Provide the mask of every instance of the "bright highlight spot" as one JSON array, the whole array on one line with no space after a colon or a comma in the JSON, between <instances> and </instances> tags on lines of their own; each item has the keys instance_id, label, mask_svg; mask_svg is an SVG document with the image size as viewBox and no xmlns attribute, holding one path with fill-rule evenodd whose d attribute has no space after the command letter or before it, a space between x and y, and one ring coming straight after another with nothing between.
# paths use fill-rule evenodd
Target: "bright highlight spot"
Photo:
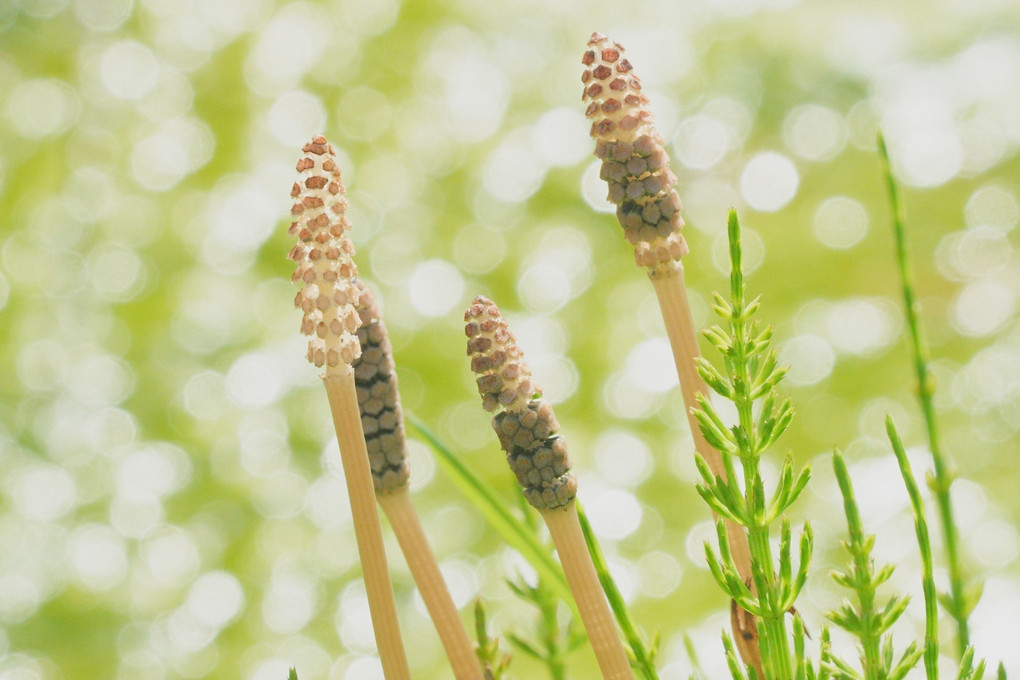
<instances>
[{"instance_id":1,"label":"bright highlight spot","mask_svg":"<svg viewBox=\"0 0 1020 680\"><path fill-rule=\"evenodd\" d=\"M136 144L131 155L132 172L136 180L142 187L151 191L163 191L172 187L189 174L206 164L212 156L215 141L211 132L205 124L193 118L183 118L168 122L159 131Z\"/></svg>"},{"instance_id":2,"label":"bright highlight spot","mask_svg":"<svg viewBox=\"0 0 1020 680\"><path fill-rule=\"evenodd\" d=\"M542 229L546 233L532 255L525 262L525 268L518 278L517 290L522 302L529 310L537 312L553 312L589 286L593 278L593 264L590 245L586 236L581 232L572 228Z\"/></svg>"},{"instance_id":3,"label":"bright highlight spot","mask_svg":"<svg viewBox=\"0 0 1020 680\"><path fill-rule=\"evenodd\" d=\"M543 114L535 123L531 132L532 149L546 165L554 167L560 166L567 167L575 165L592 153L592 142L587 132L588 126L581 112L574 108L561 107Z\"/></svg>"},{"instance_id":4,"label":"bright highlight spot","mask_svg":"<svg viewBox=\"0 0 1020 680\"><path fill-rule=\"evenodd\" d=\"M144 45L133 40L122 40L110 46L104 53L100 61L100 75L102 83L112 95L120 99L139 100L154 89L159 79L160 65L150 49Z\"/></svg>"},{"instance_id":5,"label":"bright highlight spot","mask_svg":"<svg viewBox=\"0 0 1020 680\"><path fill-rule=\"evenodd\" d=\"M638 437L626 431L620 430L610 430L599 435L592 446L596 467L606 481L620 486L634 487L646 479L652 470L652 457L649 447Z\"/></svg>"},{"instance_id":6,"label":"bright highlight spot","mask_svg":"<svg viewBox=\"0 0 1020 680\"><path fill-rule=\"evenodd\" d=\"M789 366L790 370L786 379L792 384L804 386L816 384L827 377L832 371L836 361L836 357L832 347L824 338L811 334L802 334L794 337L784 343L779 353L779 360L781 364Z\"/></svg>"},{"instance_id":7,"label":"bright highlight spot","mask_svg":"<svg viewBox=\"0 0 1020 680\"><path fill-rule=\"evenodd\" d=\"M307 91L300 90L282 95L276 99L269 111L268 118L268 128L272 135L282 144L289 147L300 148L314 134L320 133L326 126L326 112L321 100Z\"/></svg>"},{"instance_id":8,"label":"bright highlight spot","mask_svg":"<svg viewBox=\"0 0 1020 680\"><path fill-rule=\"evenodd\" d=\"M69 539L69 554L70 564L79 582L87 589L102 592L110 590L119 585L127 573L128 559L123 538L113 529L105 525L89 524L76 529Z\"/></svg>"},{"instance_id":9,"label":"bright highlight spot","mask_svg":"<svg viewBox=\"0 0 1020 680\"><path fill-rule=\"evenodd\" d=\"M994 280L979 280L964 287L953 306L953 321L962 334L973 336L982 336L995 332L1014 316L1016 301L1014 294L1006 285Z\"/></svg>"},{"instance_id":10,"label":"bright highlight spot","mask_svg":"<svg viewBox=\"0 0 1020 680\"><path fill-rule=\"evenodd\" d=\"M75 507L78 491L74 478L61 467L46 465L26 467L16 472L12 499L17 510L24 518L45 522L55 521L66 514Z\"/></svg>"},{"instance_id":11,"label":"bright highlight spot","mask_svg":"<svg viewBox=\"0 0 1020 680\"><path fill-rule=\"evenodd\" d=\"M238 616L244 608L245 600L243 588L236 577L226 571L211 571L203 574L196 579L189 592L185 605L187 612L203 625L216 629L222 628Z\"/></svg>"},{"instance_id":12,"label":"bright highlight spot","mask_svg":"<svg viewBox=\"0 0 1020 680\"><path fill-rule=\"evenodd\" d=\"M445 260L433 259L417 265L408 279L407 288L411 303L418 312L425 316L432 317L444 316L460 302L464 292L464 280L458 269Z\"/></svg>"},{"instance_id":13,"label":"bright highlight spot","mask_svg":"<svg viewBox=\"0 0 1020 680\"><path fill-rule=\"evenodd\" d=\"M27 619L35 613L40 603L41 598L38 585L31 579L23 574L14 572L0 574L0 621L7 623L16 623ZM6 651L0 645L0 652Z\"/></svg>"},{"instance_id":14,"label":"bright highlight spot","mask_svg":"<svg viewBox=\"0 0 1020 680\"><path fill-rule=\"evenodd\" d=\"M628 355L625 364L625 371L629 378L640 388L650 393L664 393L675 387L679 382L676 372L672 370L663 370L663 367L673 367L673 357L671 348L667 339L663 337L646 339L634 347Z\"/></svg>"},{"instance_id":15,"label":"bright highlight spot","mask_svg":"<svg viewBox=\"0 0 1020 680\"><path fill-rule=\"evenodd\" d=\"M1015 527L1005 520L996 519L981 523L972 531L967 533L967 541L973 555L984 565L992 569L1002 569L1011 564L1020 554L1020 537Z\"/></svg>"},{"instance_id":16,"label":"bright highlight spot","mask_svg":"<svg viewBox=\"0 0 1020 680\"><path fill-rule=\"evenodd\" d=\"M859 355L872 355L881 352L892 342L899 330L898 317L888 308L892 305L886 301L863 298L852 298L834 304L828 313L827 330L827 338L835 348L841 351Z\"/></svg>"},{"instance_id":17,"label":"bright highlight spot","mask_svg":"<svg viewBox=\"0 0 1020 680\"><path fill-rule=\"evenodd\" d=\"M1006 667L1012 669L1020 667L1020 644L1018 646L1014 628L1008 622L1013 620L1020 607L1020 587L1015 580L998 577L990 577L985 581L982 595L970 618L971 634L975 640L981 640L982 654L999 661Z\"/></svg>"},{"instance_id":18,"label":"bright highlight spot","mask_svg":"<svg viewBox=\"0 0 1020 680\"><path fill-rule=\"evenodd\" d=\"M262 90L280 88L290 89L318 60L332 37L331 22L325 11L304 2L294 2L283 6L265 26L254 40L254 46L249 53L248 70L250 83Z\"/></svg>"},{"instance_id":19,"label":"bright highlight spot","mask_svg":"<svg viewBox=\"0 0 1020 680\"><path fill-rule=\"evenodd\" d=\"M814 213L812 225L815 236L824 245L833 249L849 249L861 241L867 233L869 224L869 216L863 205L854 199L844 196L835 196L823 202Z\"/></svg>"},{"instance_id":20,"label":"bright highlight spot","mask_svg":"<svg viewBox=\"0 0 1020 680\"><path fill-rule=\"evenodd\" d=\"M947 278L959 281L968 281L985 278L995 274L1008 267L1013 257L1013 249L1009 239L1005 233L989 226L977 226L949 234L941 240L936 250L936 262L939 269Z\"/></svg>"},{"instance_id":21,"label":"bright highlight spot","mask_svg":"<svg viewBox=\"0 0 1020 680\"><path fill-rule=\"evenodd\" d=\"M809 161L825 161L830 160L839 154L845 146L847 135L846 127L840 115L831 109L820 105L810 104L795 109L788 113L783 123L783 135L786 146L796 155Z\"/></svg>"},{"instance_id":22,"label":"bright highlight spot","mask_svg":"<svg viewBox=\"0 0 1020 680\"><path fill-rule=\"evenodd\" d=\"M178 588L184 586L194 575L200 565L200 558L196 544L188 532L178 527L164 525L146 535L140 546L140 554L145 565L157 583L168 588Z\"/></svg>"},{"instance_id":23,"label":"bright highlight spot","mask_svg":"<svg viewBox=\"0 0 1020 680\"><path fill-rule=\"evenodd\" d=\"M480 55L460 54L443 55L448 58L436 58L435 62L446 62L444 67L439 70L445 81L445 100L452 124L452 130L466 143L481 141L494 133L502 121L508 104L510 88L501 70Z\"/></svg>"},{"instance_id":24,"label":"bright highlight spot","mask_svg":"<svg viewBox=\"0 0 1020 680\"><path fill-rule=\"evenodd\" d=\"M725 156L731 145L730 135L726 126L715 118L701 113L683 121L680 125L674 138L674 147L677 158L682 164L691 169L703 170L713 167Z\"/></svg>"},{"instance_id":25,"label":"bright highlight spot","mask_svg":"<svg viewBox=\"0 0 1020 680\"><path fill-rule=\"evenodd\" d=\"M483 183L488 193L497 198L507 202L519 202L525 200L539 189L545 174L545 167L532 150L508 142L500 146L490 157L486 165L483 176Z\"/></svg>"},{"instance_id":26,"label":"bright highlight spot","mask_svg":"<svg viewBox=\"0 0 1020 680\"><path fill-rule=\"evenodd\" d=\"M741 175L740 184L741 194L750 207L763 212L773 212L779 210L795 197L799 183L799 176L795 165L788 157L775 152L763 152L753 157L746 165Z\"/></svg>"},{"instance_id":27,"label":"bright highlight spot","mask_svg":"<svg viewBox=\"0 0 1020 680\"><path fill-rule=\"evenodd\" d=\"M672 555L663 551L653 551L644 554L638 559L637 566L639 579L638 583L641 593L648 597L659 599L667 597L677 589L681 579L682 569L677 559Z\"/></svg>"},{"instance_id":28,"label":"bright highlight spot","mask_svg":"<svg viewBox=\"0 0 1020 680\"><path fill-rule=\"evenodd\" d=\"M625 538L631 534L639 527L642 517L642 508L633 494L627 491L618 489L609 489L597 495L594 499L586 499L585 508L593 529L598 536L603 536L610 540L619 540Z\"/></svg>"},{"instance_id":29,"label":"bright highlight spot","mask_svg":"<svg viewBox=\"0 0 1020 680\"><path fill-rule=\"evenodd\" d=\"M115 476L118 494L128 499L145 500L152 497L164 497L183 487L191 477L191 461L184 451L170 445L159 445L131 452L120 458L117 462Z\"/></svg>"},{"instance_id":30,"label":"bright highlight spot","mask_svg":"<svg viewBox=\"0 0 1020 680\"><path fill-rule=\"evenodd\" d=\"M291 634L299 632L306 626L317 608L318 600L315 588L315 582L305 574L290 573L275 575L268 591L262 601L262 617L265 624L272 631L279 634Z\"/></svg>"},{"instance_id":31,"label":"bright highlight spot","mask_svg":"<svg viewBox=\"0 0 1020 680\"><path fill-rule=\"evenodd\" d=\"M34 79L20 82L7 94L6 113L19 135L33 139L37 139L58 134L68 129L77 117L79 105L76 92L63 81L52 79Z\"/></svg>"},{"instance_id":32,"label":"bright highlight spot","mask_svg":"<svg viewBox=\"0 0 1020 680\"><path fill-rule=\"evenodd\" d=\"M75 0L74 5L75 14L81 23L89 29L101 32L110 32L120 26L130 15L133 2L129 0Z\"/></svg>"},{"instance_id":33,"label":"bright highlight spot","mask_svg":"<svg viewBox=\"0 0 1020 680\"><path fill-rule=\"evenodd\" d=\"M284 368L274 358L261 353L249 353L238 358L227 372L226 385L227 392L236 404L244 407L255 408L264 407L277 401L284 391L285 385Z\"/></svg>"},{"instance_id":34,"label":"bright highlight spot","mask_svg":"<svg viewBox=\"0 0 1020 680\"><path fill-rule=\"evenodd\" d=\"M1014 229L1020 219L1020 206L1014 193L1008 189L996 184L984 186L976 190L967 201L964 212L967 226L971 228L980 227L987 227L1004 234Z\"/></svg>"},{"instance_id":35,"label":"bright highlight spot","mask_svg":"<svg viewBox=\"0 0 1020 680\"><path fill-rule=\"evenodd\" d=\"M905 183L915 186L928 188L940 186L956 176L962 168L964 157L964 152L956 131L948 122L926 120L921 113L918 118L906 123L911 126L905 130L898 146L891 146L890 150L897 170ZM925 102L918 102L917 106L924 106Z\"/></svg>"},{"instance_id":36,"label":"bright highlight spot","mask_svg":"<svg viewBox=\"0 0 1020 680\"><path fill-rule=\"evenodd\" d=\"M371 627L363 624L370 619L370 612L366 593L362 581L356 581L346 587L340 597L340 605L336 613L335 624L342 642L347 649L353 652L372 653L376 649L374 636Z\"/></svg>"}]
</instances>

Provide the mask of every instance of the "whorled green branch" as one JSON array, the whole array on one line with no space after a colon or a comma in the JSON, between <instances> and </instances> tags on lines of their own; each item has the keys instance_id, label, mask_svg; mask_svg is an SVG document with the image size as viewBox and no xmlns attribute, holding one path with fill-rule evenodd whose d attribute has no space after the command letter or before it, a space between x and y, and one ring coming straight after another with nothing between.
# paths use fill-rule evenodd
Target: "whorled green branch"
<instances>
[{"instance_id":1,"label":"whorled green branch","mask_svg":"<svg viewBox=\"0 0 1020 680\"><path fill-rule=\"evenodd\" d=\"M760 306L760 300L746 301L739 222L735 212L731 211L728 226L731 267L729 300L716 294L714 308L725 324L710 327L704 334L723 357L722 370L702 358L697 367L705 383L736 406L737 422L728 426L707 395L700 395L695 413L705 439L722 454L725 476L716 473L700 455L696 461L701 479L696 490L717 515L747 529L751 553L751 579L743 578L733 557L726 523L717 521L718 553L706 542L706 561L716 581L737 605L756 617L764 680L791 680L796 660L791 656L786 619L806 581L814 542L810 524L805 522L799 541L799 562L794 570L792 529L784 514L802 493L811 475L808 467L795 474L792 458L787 456L776 488L769 498L760 471L760 456L772 447L789 426L794 413L788 398L780 397L776 389L788 370L779 365L772 343L772 329L762 327L754 317ZM771 538L774 522L780 521L778 561L773 556ZM744 482L741 489L735 467L739 462Z\"/></svg>"}]
</instances>

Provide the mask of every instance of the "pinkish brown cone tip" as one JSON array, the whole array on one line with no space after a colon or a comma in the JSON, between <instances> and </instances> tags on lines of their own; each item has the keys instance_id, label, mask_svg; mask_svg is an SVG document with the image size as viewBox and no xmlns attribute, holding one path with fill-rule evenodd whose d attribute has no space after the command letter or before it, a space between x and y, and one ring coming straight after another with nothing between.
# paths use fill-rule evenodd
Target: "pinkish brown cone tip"
<instances>
[{"instance_id":1,"label":"pinkish brown cone tip","mask_svg":"<svg viewBox=\"0 0 1020 680\"><path fill-rule=\"evenodd\" d=\"M600 175L609 185L608 199L617 206L617 216L628 241L634 248L636 263L649 269L651 275L667 274L677 268L681 257L687 253L687 245L681 233L684 224L680 212L682 206L675 188L677 179L671 171L662 138L654 127L647 99L641 90L641 83L629 61L623 57L624 48L601 33L593 33L582 59L585 69L582 75L583 90L582 99L587 102L586 117L592 120L591 134L596 140L595 154L603 162Z\"/></svg>"},{"instance_id":2,"label":"pinkish brown cone tip","mask_svg":"<svg viewBox=\"0 0 1020 680\"><path fill-rule=\"evenodd\" d=\"M348 204L334 150L324 137L317 136L303 147L304 155L296 165L299 179L292 187L291 196L295 201L291 209L293 220L288 232L298 240L287 256L298 265L291 279L302 286L295 299L295 306L303 311L301 332L311 337L308 344L308 360L318 367L326 367L326 373L348 370L350 365L361 353L356 334L360 321L356 308L360 294L350 279L357 275L357 269L351 257L355 249L347 234L351 226L345 215Z\"/></svg>"},{"instance_id":3,"label":"pinkish brown cone tip","mask_svg":"<svg viewBox=\"0 0 1020 680\"><path fill-rule=\"evenodd\" d=\"M502 406L504 410L493 417L492 423L508 461L529 503L539 509L554 509L568 506L576 496L577 482L572 473L565 439L558 434L559 426L550 403L540 398L533 398L538 389L532 381L530 369L522 361L523 355L498 308L491 300L479 295L465 313L467 345L473 371L478 374L477 383L486 410L492 411Z\"/></svg>"}]
</instances>

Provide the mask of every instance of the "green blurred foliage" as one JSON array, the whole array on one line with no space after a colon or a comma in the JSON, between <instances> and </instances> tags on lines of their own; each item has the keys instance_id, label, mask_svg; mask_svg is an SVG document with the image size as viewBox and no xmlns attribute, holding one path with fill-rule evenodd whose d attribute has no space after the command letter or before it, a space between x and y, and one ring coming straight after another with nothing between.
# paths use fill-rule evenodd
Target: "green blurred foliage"
<instances>
[{"instance_id":1,"label":"green blurred foliage","mask_svg":"<svg viewBox=\"0 0 1020 680\"><path fill-rule=\"evenodd\" d=\"M899 306L889 220L873 139L881 122L903 183L924 323L932 346L945 448L967 481L957 487L970 570L990 577L973 626L978 653L1020 672L1018 651L1002 640L1000 614L1020 605L1013 460L1020 438L1017 224L1020 180L1020 8L997 0L845 4L821 0L617 3L348 0L317 2L157 0L0 0L0 441L0 677L73 678L284 677L293 664L303 680L375 678L356 554L325 401L303 351L286 253L287 196L300 146L312 133L325 132L341 152L361 272L384 301L406 405L512 501L515 492L478 401L464 354L460 312L477 293L493 297L508 316L569 438L588 513L643 627L662 630L663 678L689 675L682 634L688 631L710 676L723 669L718 637L727 607L700 558L708 517L693 488L695 469L655 301L603 203L580 101L580 56L591 30L604 30L627 47L673 155L688 219L687 279L699 323L707 323L709 292L725 287L725 216L731 204L741 212L754 292L793 370L787 385L799 413L785 441L801 463L841 446L855 471L867 531L891 536L880 559L901 561L899 587L917 590L918 559L894 546L910 537L909 509L881 438L885 412L893 412L908 447L923 444ZM533 618L502 581L519 566L415 441L411 457L416 501L461 605L481 593L495 633L526 632ZM446 677L445 662L396 550L390 561L415 677ZM819 534L820 566L841 532L835 482L821 474L805 509ZM802 609L809 626L837 602L821 569ZM570 659L577 678L595 668L589 651ZM512 668L521 678L540 671L520 654Z\"/></svg>"}]
</instances>

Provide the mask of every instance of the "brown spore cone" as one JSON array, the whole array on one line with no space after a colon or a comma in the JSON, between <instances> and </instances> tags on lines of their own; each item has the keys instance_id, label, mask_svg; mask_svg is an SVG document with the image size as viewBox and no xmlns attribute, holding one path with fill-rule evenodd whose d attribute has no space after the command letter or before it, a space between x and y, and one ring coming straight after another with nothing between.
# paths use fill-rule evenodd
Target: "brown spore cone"
<instances>
[{"instance_id":1,"label":"brown spore cone","mask_svg":"<svg viewBox=\"0 0 1020 680\"><path fill-rule=\"evenodd\" d=\"M624 47L602 34L594 32L582 59L585 69L582 75L583 99L587 103L586 116L592 120L591 134L596 140L595 154L602 162L600 177L608 183L608 200L617 206L616 214L626 239L634 248L636 264L649 268L652 275L667 273L677 268L680 260L689 250L681 233L684 223L680 212L682 206L675 188L677 179L670 169L663 139L653 125L647 97L641 92L641 81L633 72L633 67L624 56Z\"/></svg>"},{"instance_id":2,"label":"brown spore cone","mask_svg":"<svg viewBox=\"0 0 1020 680\"><path fill-rule=\"evenodd\" d=\"M392 493L408 484L409 475L403 418L391 345L376 297L360 278L353 281L360 293L358 308L361 324L357 332L362 354L353 363L357 396L375 489L377 493Z\"/></svg>"}]
</instances>

